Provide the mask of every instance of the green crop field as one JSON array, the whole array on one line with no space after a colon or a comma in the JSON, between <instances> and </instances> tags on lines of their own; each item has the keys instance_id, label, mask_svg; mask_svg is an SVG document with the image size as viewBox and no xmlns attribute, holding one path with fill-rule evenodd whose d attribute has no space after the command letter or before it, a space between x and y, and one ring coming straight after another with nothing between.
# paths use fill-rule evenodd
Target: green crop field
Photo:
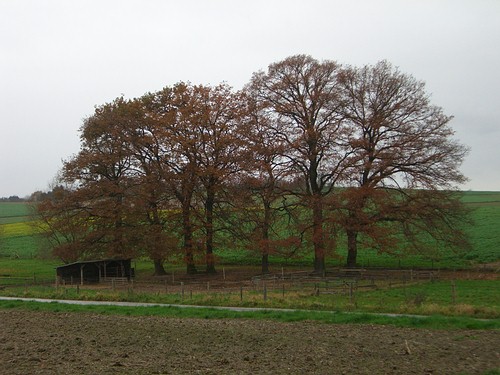
<instances>
[{"instance_id":1,"label":"green crop field","mask_svg":"<svg viewBox=\"0 0 500 375\"><path fill-rule=\"evenodd\" d=\"M27 221L31 220L30 215L31 211L29 205L23 202L0 202L0 224L5 224L21 222Z\"/></svg>"},{"instance_id":2,"label":"green crop field","mask_svg":"<svg viewBox=\"0 0 500 375\"><path fill-rule=\"evenodd\" d=\"M36 232L37 230L32 224L31 210L29 205L25 203L0 202L0 257L31 258L37 256L39 239Z\"/></svg>"}]
</instances>

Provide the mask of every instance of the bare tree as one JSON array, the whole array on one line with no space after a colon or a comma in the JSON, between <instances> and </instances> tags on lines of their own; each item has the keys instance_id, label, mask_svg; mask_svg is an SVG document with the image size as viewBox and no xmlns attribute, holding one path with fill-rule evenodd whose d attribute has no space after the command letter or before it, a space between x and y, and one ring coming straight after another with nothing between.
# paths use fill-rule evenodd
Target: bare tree
<instances>
[{"instance_id":1,"label":"bare tree","mask_svg":"<svg viewBox=\"0 0 500 375\"><path fill-rule=\"evenodd\" d=\"M272 120L268 131L285 146L282 155L288 160L288 168L303 182L300 190L292 191L310 211L312 217L311 228L314 251L314 271L322 273L325 269L324 197L330 194L336 182L342 178L344 163L349 151L346 147L346 135L340 116L340 94L337 83L339 65L332 61L318 61L309 56L298 55L270 65L267 72L254 73L248 90L254 98L266 107Z\"/></svg>"},{"instance_id":2,"label":"bare tree","mask_svg":"<svg viewBox=\"0 0 500 375\"><path fill-rule=\"evenodd\" d=\"M168 187L169 192L177 201L180 208L182 245L188 274L197 273L194 256L194 234L196 229L193 222L195 211L194 195L198 184L196 155L199 151L200 143L198 134L194 130L190 120L193 110L193 102L192 87L188 84L181 82L172 87L166 87L160 91L143 96L141 100L152 120L151 135L151 143L152 159L156 160L156 166L162 180Z\"/></svg>"},{"instance_id":3,"label":"bare tree","mask_svg":"<svg viewBox=\"0 0 500 375\"><path fill-rule=\"evenodd\" d=\"M215 273L214 252L214 235L216 230L215 219L216 210L220 207L230 181L241 168L244 158L244 141L240 131L241 118L244 114L244 106L239 94L232 92L230 87L223 84L215 87L199 86L193 87L193 96L196 102L193 114L190 120L192 126L198 135L200 142L200 147L196 155L197 165L197 173L200 183L200 197L203 202L204 210L203 224L204 225L207 273Z\"/></svg>"},{"instance_id":4,"label":"bare tree","mask_svg":"<svg viewBox=\"0 0 500 375\"><path fill-rule=\"evenodd\" d=\"M466 180L458 169L468 150L454 140L449 117L438 107L432 105L421 83L384 62L362 68L342 67L332 61L320 62L309 56L298 55L270 65L266 72L256 72L243 92L234 92L228 85L209 86L180 83L134 100L118 99L98 107L81 127L81 150L64 164L59 182L65 187L38 205L38 212L59 255L66 260L99 256L124 256L147 255L154 261L156 274L165 274L163 264L169 256L180 252L184 255L188 273L196 273L195 258L196 250L205 250L207 272L214 272L217 233L241 228L250 231L262 257L262 272L269 272L269 254L288 247L291 254L309 239L314 250L314 271L325 272L325 253L334 247L339 228L346 233L348 250L347 265L356 265L358 243L362 241L380 251L409 251L433 256L433 243L454 248L466 248L468 241L461 228L467 213L457 196L456 187ZM285 222L288 230L280 227Z\"/></svg>"},{"instance_id":5,"label":"bare tree","mask_svg":"<svg viewBox=\"0 0 500 375\"><path fill-rule=\"evenodd\" d=\"M256 103L251 96L247 96L247 102L246 119L242 128L242 133L248 148L248 156L244 165L239 182L233 193L233 201L237 203L237 208L240 214L239 220L240 224L234 226L240 229L246 229L250 232L238 233L242 237L247 238L248 246L252 249L258 249L261 256L261 267L262 273L269 273L269 256L274 253L278 253L283 256L292 254L300 241L295 227L291 213L284 203L288 193L284 187L286 179L290 174L287 164L287 160L282 156L285 145L269 131L271 119L262 104ZM282 223L287 223L286 228L282 228Z\"/></svg>"},{"instance_id":6,"label":"bare tree","mask_svg":"<svg viewBox=\"0 0 500 375\"><path fill-rule=\"evenodd\" d=\"M432 105L422 83L392 67L388 62L382 61L375 65L361 68L345 68L340 75L339 83L343 93L341 111L345 126L349 131L350 144L353 153L349 160L349 188L343 191L342 196L344 214L340 216L342 225L346 232L348 248L347 266L356 265L358 235L362 233L381 249L395 247L396 236L395 225L402 225L407 238L415 246L418 241L414 230L418 228L437 237L450 239L460 234L458 223L452 217L458 218L457 213L462 210L455 194L445 192L466 181L459 168L468 150L452 138L453 131L449 124L451 117L444 115L442 109ZM448 236L442 236L444 228L448 228Z\"/></svg>"}]
</instances>

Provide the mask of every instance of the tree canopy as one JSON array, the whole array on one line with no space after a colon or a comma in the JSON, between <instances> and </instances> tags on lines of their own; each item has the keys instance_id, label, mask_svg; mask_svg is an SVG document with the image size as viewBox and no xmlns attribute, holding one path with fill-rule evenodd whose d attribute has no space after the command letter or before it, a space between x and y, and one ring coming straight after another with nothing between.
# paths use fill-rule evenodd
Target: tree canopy
<instances>
[{"instance_id":1,"label":"tree canopy","mask_svg":"<svg viewBox=\"0 0 500 375\"><path fill-rule=\"evenodd\" d=\"M189 273L197 272L196 258L204 259L207 272L215 272L217 246L255 249L262 257L262 271L267 273L269 255L275 252L291 255L312 251L314 272L324 273L326 254L345 254L347 266L355 266L359 242L383 252L431 253L440 248L464 249L469 242L460 227L467 217L458 197L458 186L466 180L459 169L468 149L454 139L449 116L431 102L423 84L385 61L362 67L343 66L333 61L319 61L307 55L296 55L270 65L267 70L255 73L243 90L235 91L226 84L214 86L181 82L135 99L118 98L96 108L80 128L81 150L62 166L57 194L49 194L38 205L38 213L45 223L46 235L53 240L55 254L67 261L100 256L148 256L154 261L156 274L164 273L163 263L170 258L182 255Z\"/></svg>"}]
</instances>

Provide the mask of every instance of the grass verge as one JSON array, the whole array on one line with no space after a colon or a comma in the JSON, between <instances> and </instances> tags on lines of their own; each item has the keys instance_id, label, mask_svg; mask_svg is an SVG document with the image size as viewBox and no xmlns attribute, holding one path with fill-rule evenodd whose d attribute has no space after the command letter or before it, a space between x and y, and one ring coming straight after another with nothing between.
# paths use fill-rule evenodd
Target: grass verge
<instances>
[{"instance_id":1,"label":"grass verge","mask_svg":"<svg viewBox=\"0 0 500 375\"><path fill-rule=\"evenodd\" d=\"M0 301L0 309L11 309L29 311L40 311L56 313L88 313L108 315L112 314L132 316L157 316L171 318L224 319L263 319L282 322L291 322L312 321L327 324L371 324L390 325L398 327L405 327L435 329L500 329L500 319L486 320L481 320L463 317L454 317L434 316L424 317L402 316L392 316L364 313L354 313L311 311L280 311L272 310L250 311L239 311L223 310L210 308L174 307L153 306L147 307L134 307L87 305L71 305L54 302L50 303L15 301Z\"/></svg>"},{"instance_id":2,"label":"grass verge","mask_svg":"<svg viewBox=\"0 0 500 375\"><path fill-rule=\"evenodd\" d=\"M206 290L190 289L191 285L186 285L181 289L178 285L167 289L145 290L136 285L122 285L114 290L110 287L100 287L60 286L56 288L52 285L41 286L23 285L5 285L0 294L9 297L17 297L74 300L129 302L215 306L249 307L351 312L362 313L378 313L422 315L439 315L451 317L464 317L490 319L500 319L500 297L498 293L498 280L460 280L455 282L446 281L422 282L398 287L381 285L374 290L356 290L352 295L341 289L329 289L319 283L296 286L286 285L269 286L265 292L260 288Z\"/></svg>"}]
</instances>

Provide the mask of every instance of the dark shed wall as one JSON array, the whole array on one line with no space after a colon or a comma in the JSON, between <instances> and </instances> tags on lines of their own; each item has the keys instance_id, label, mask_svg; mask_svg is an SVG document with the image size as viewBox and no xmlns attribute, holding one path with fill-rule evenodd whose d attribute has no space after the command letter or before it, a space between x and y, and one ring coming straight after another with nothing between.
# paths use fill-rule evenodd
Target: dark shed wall
<instances>
[{"instance_id":1,"label":"dark shed wall","mask_svg":"<svg viewBox=\"0 0 500 375\"><path fill-rule=\"evenodd\" d=\"M105 277L125 277L130 280L133 275L133 271L131 268L131 259L127 259L123 260L103 260L79 262L74 263L62 266L56 268L56 273L61 281L70 282L72 281L77 282L81 281L82 274L84 282L98 282Z\"/></svg>"}]
</instances>

